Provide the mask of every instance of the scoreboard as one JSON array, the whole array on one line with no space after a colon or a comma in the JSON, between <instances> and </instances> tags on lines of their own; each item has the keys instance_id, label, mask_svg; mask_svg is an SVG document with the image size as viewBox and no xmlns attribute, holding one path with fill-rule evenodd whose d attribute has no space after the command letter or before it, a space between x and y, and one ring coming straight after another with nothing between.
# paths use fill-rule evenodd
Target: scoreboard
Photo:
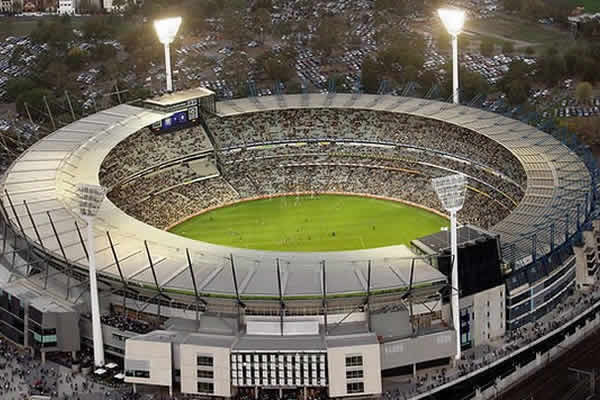
<instances>
[{"instance_id":1,"label":"scoreboard","mask_svg":"<svg viewBox=\"0 0 600 400\"><path fill-rule=\"evenodd\" d=\"M210 113L214 113L216 108L215 103L215 97L213 92L207 89L201 88L197 88L184 91L168 94L158 98L144 101L144 106L168 114L165 118L153 124L150 128L155 132L162 133L177 130L201 122L201 111Z\"/></svg>"},{"instance_id":2,"label":"scoreboard","mask_svg":"<svg viewBox=\"0 0 600 400\"><path fill-rule=\"evenodd\" d=\"M151 129L156 132L166 132L175 130L194 124L198 122L199 114L198 105L194 105L187 108L187 110L181 111L176 112L169 117L167 117L155 123L151 127Z\"/></svg>"}]
</instances>

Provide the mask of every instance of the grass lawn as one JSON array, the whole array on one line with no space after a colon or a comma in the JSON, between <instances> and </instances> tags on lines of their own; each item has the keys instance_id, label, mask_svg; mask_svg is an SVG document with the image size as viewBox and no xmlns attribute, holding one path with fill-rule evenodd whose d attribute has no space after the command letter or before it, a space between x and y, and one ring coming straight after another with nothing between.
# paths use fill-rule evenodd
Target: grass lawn
<instances>
[{"instance_id":1,"label":"grass lawn","mask_svg":"<svg viewBox=\"0 0 600 400\"><path fill-rule=\"evenodd\" d=\"M571 2L574 7L577 6L583 5L585 8L585 12L587 13L591 13L600 12L600 1L596 0L571 0Z\"/></svg>"},{"instance_id":2,"label":"grass lawn","mask_svg":"<svg viewBox=\"0 0 600 400\"><path fill-rule=\"evenodd\" d=\"M527 42L536 45L559 45L565 41L569 42L572 40L569 32L562 31L557 28L524 20L515 16L507 15L499 15L499 16L482 19L470 19L465 22L465 30L473 30L482 35L488 34L500 36L504 38L518 41Z\"/></svg>"},{"instance_id":3,"label":"grass lawn","mask_svg":"<svg viewBox=\"0 0 600 400\"><path fill-rule=\"evenodd\" d=\"M370 248L401 244L409 244L410 240L439 231L441 227L449 226L449 221L435 214L396 202L353 196L329 195L320 195L313 198L309 196L293 196L244 202L212 211L193 218L171 229L173 233L198 240L235 247L268 250L295 251L337 251Z\"/></svg>"},{"instance_id":4,"label":"grass lawn","mask_svg":"<svg viewBox=\"0 0 600 400\"><path fill-rule=\"evenodd\" d=\"M39 21L44 20L49 21L59 17L55 16L49 16L33 17L26 16L22 17L2 17L2 22L0 25L0 38L5 38L9 36L27 36L36 28ZM88 17L84 16L77 16L75 17L71 17L72 26L76 29L80 29Z\"/></svg>"}]
</instances>

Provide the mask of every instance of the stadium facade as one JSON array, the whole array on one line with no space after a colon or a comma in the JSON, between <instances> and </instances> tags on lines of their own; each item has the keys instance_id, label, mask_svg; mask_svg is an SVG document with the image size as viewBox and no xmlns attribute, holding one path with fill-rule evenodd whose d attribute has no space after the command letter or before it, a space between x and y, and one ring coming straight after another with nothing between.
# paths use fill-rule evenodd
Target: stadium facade
<instances>
[{"instance_id":1,"label":"stadium facade","mask_svg":"<svg viewBox=\"0 0 600 400\"><path fill-rule=\"evenodd\" d=\"M215 102L211 92L200 90L155 99L144 108L122 105L91 115L55 131L25 151L2 177L0 234L2 239L3 284L0 299L0 324L5 335L22 345L32 346L30 319L40 311L42 321L51 321L50 313L64 313L61 327L49 327L48 336L57 335L51 351L77 351L70 336L81 329L81 344L90 344L89 318L73 319L72 314L88 312L86 224L77 211L76 184L110 184L111 193L100 209L94 237L102 307L160 322L161 329L140 335L104 326L105 351L124 358L126 382L164 386L186 393L226 397L245 391L256 397L261 390L302 391L306 397L326 393L331 397L361 396L381 393L381 374L401 374L436 365L447 365L455 353L457 339L465 347L484 343L541 317L576 286L593 284L597 276L598 237L592 223L596 198L596 177L577 154L555 138L519 121L477 109L427 100L388 96L356 95L294 95ZM365 153L390 149L419 154L410 164L436 169L440 173L462 172L468 175L472 193L486 213L484 198L496 206L506 200L513 205L499 208L507 215L484 230L477 226L463 227L460 241L462 254L481 256L461 265L463 276L483 273L482 283L471 279L461 295L461 338L455 337L447 297L451 286L443 266L448 264L447 239L431 237L413 243L413 250L401 246L343 252L303 253L259 251L220 246L179 237L134 216L137 204L170 193L171 187L161 188L138 202L118 206L116 187L137 182L176 165L202 160L202 176L184 184L191 185L230 175L239 155L255 161L262 150L331 144ZM427 148L413 136L372 128L373 137L356 137L337 128L307 127L261 121L262 116L280 112L306 113L323 121L340 121L351 111L376 122L379 115L402 119L417 128L435 125L437 138L453 129L481 145L487 160L441 149L450 142ZM167 158L147 164L161 149L151 143L134 161L144 167L113 173L115 162L136 149L118 148L147 128L162 138L192 126L196 135L188 153L172 153ZM350 162L290 163L288 158L283 168L365 168L365 162ZM269 124L269 134L236 134L228 123L256 119L254 133ZM55 306L41 309L20 288L34 287ZM413 170L386 165L382 156L376 169L399 175ZM522 191L518 201L500 187L503 181ZM248 186L262 185L247 174ZM487 176L499 185L487 183L479 176ZM474 204L474 220L481 218ZM242 199L241 187L232 189ZM401 143L391 137L408 137ZM502 170L508 163L519 167ZM305 186L295 191L311 192Z\"/></svg>"}]
</instances>

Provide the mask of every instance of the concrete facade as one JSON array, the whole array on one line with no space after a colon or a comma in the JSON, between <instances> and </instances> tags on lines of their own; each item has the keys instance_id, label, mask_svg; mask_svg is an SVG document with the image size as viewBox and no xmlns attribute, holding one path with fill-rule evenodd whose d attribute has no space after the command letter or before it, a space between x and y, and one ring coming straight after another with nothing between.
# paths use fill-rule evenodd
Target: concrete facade
<instances>
[{"instance_id":1,"label":"concrete facade","mask_svg":"<svg viewBox=\"0 0 600 400\"><path fill-rule=\"evenodd\" d=\"M180 354L181 392L191 394L207 394L222 397L231 397L232 393L231 381L230 356L231 352L229 348L197 345L193 344L182 344L179 346ZM198 381L212 383L214 388L213 393L201 392L198 391ZM213 361L213 366L199 366L197 360L198 356L204 356L211 357ZM202 378L198 376L198 370L207 371L212 371L213 378Z\"/></svg>"},{"instance_id":2,"label":"concrete facade","mask_svg":"<svg viewBox=\"0 0 600 400\"><path fill-rule=\"evenodd\" d=\"M454 330L446 330L441 332L433 333L412 338L408 338L384 343L381 347L381 351L382 369L388 369L412 365L427 361L453 357L456 353L455 334Z\"/></svg>"},{"instance_id":3,"label":"concrete facade","mask_svg":"<svg viewBox=\"0 0 600 400\"><path fill-rule=\"evenodd\" d=\"M147 337L141 336L134 339L130 339L126 341L125 373L125 382L130 383L135 383L169 387L172 391L172 379L173 375L172 366L172 344L170 341L170 337L166 331L158 331L158 333ZM142 373L137 373L134 371L142 371L148 373L148 377L144 377Z\"/></svg>"},{"instance_id":4,"label":"concrete facade","mask_svg":"<svg viewBox=\"0 0 600 400\"><path fill-rule=\"evenodd\" d=\"M600 263L600 256L598 250L600 246L600 225L598 221L594 221L593 228L592 230L584 230L582 233L582 242L573 247L576 258L576 280L578 287L593 285L598 280L598 266Z\"/></svg>"},{"instance_id":5,"label":"concrete facade","mask_svg":"<svg viewBox=\"0 0 600 400\"><path fill-rule=\"evenodd\" d=\"M506 325L505 321L506 315L505 310L506 292L505 285L503 284L492 288L460 299L461 322L461 343L465 344L468 336L470 345L475 346L488 343L492 340L501 336L506 332ZM470 327L469 333L464 331L465 325ZM467 319L469 324L464 323Z\"/></svg>"},{"instance_id":6,"label":"concrete facade","mask_svg":"<svg viewBox=\"0 0 600 400\"><path fill-rule=\"evenodd\" d=\"M379 344L367 344L369 345L351 346L328 347L327 351L328 363L329 385L329 397L337 397L373 395L381 394L382 390L381 375L381 361ZM364 391L356 393L350 393L348 387L353 384L362 384L364 387ZM355 356L361 359L360 365L354 365L348 362L350 360L356 360ZM356 378L351 378L353 371L360 372L356 376L363 376Z\"/></svg>"}]
</instances>

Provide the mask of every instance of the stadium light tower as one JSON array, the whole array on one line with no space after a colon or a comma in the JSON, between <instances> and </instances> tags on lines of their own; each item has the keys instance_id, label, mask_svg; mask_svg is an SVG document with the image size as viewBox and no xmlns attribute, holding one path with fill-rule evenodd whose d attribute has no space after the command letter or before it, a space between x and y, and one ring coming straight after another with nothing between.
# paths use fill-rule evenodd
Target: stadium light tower
<instances>
[{"instance_id":1,"label":"stadium light tower","mask_svg":"<svg viewBox=\"0 0 600 400\"><path fill-rule=\"evenodd\" d=\"M454 327L457 339L457 347L456 360L461 359L461 342L459 312L459 290L458 273L457 250L457 212L463 207L466 188L466 179L464 175L460 174L459 174L432 179L432 184L444 209L450 213L451 225L450 233L452 266L451 275L451 305Z\"/></svg>"},{"instance_id":2,"label":"stadium light tower","mask_svg":"<svg viewBox=\"0 0 600 400\"><path fill-rule=\"evenodd\" d=\"M99 303L96 273L95 246L93 228L93 222L104 199L106 192L105 188L96 185L78 184L78 200L80 213L87 223L87 242L89 262L89 277L93 335L94 361L95 366L100 367L104 366L104 357L102 331L101 327Z\"/></svg>"},{"instance_id":3,"label":"stadium light tower","mask_svg":"<svg viewBox=\"0 0 600 400\"><path fill-rule=\"evenodd\" d=\"M178 31L182 21L182 17L175 17L173 18L169 18L157 20L154 21L154 26L160 42L164 45L165 53L166 81L167 79L167 92L173 92L172 76L170 54L170 45L174 40Z\"/></svg>"},{"instance_id":4,"label":"stadium light tower","mask_svg":"<svg viewBox=\"0 0 600 400\"><path fill-rule=\"evenodd\" d=\"M448 32L452 38L453 68L453 104L459 104L459 80L458 57L458 36L462 31L465 19L465 13L463 10L455 9L443 8L438 10L438 14Z\"/></svg>"}]
</instances>

